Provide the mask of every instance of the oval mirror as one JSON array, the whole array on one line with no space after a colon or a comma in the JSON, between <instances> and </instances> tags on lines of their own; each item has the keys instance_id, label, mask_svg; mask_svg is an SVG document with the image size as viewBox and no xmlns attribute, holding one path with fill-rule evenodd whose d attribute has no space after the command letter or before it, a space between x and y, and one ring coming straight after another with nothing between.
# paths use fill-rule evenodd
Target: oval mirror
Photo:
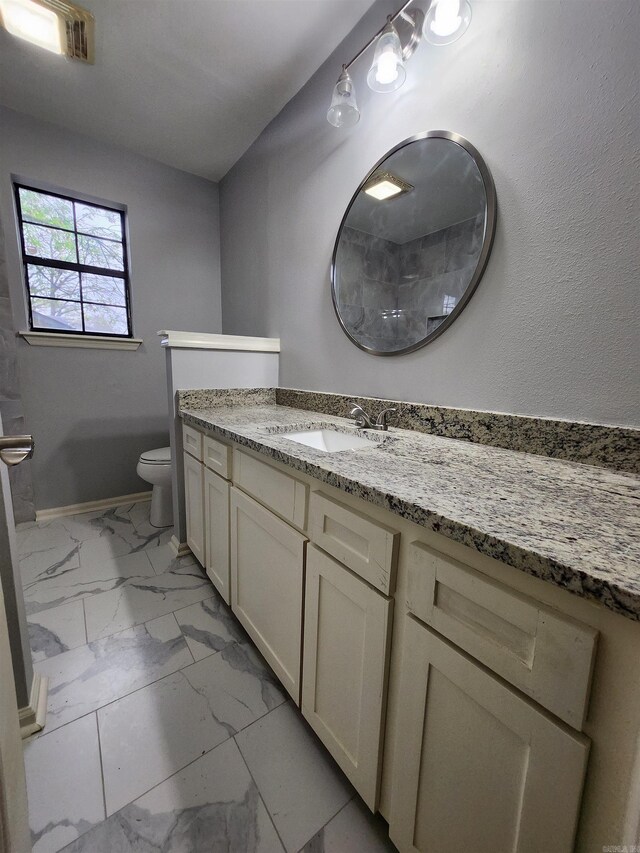
<instances>
[{"instance_id":1,"label":"oval mirror","mask_svg":"<svg viewBox=\"0 0 640 853\"><path fill-rule=\"evenodd\" d=\"M334 249L331 274L333 302L340 324L350 339L363 350L380 356L410 352L432 341L454 321L467 303L483 274L492 245L496 218L496 193L489 170L476 149L465 138L448 131L429 131L406 140L390 151L367 175L350 202L340 227Z\"/></svg>"}]
</instances>

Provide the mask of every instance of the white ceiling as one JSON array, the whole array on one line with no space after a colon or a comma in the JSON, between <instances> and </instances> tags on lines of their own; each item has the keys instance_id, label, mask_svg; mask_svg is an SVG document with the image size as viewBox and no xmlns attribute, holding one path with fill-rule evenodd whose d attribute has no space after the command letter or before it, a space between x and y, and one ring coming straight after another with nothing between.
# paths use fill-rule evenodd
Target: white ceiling
<instances>
[{"instance_id":1,"label":"white ceiling","mask_svg":"<svg viewBox=\"0 0 640 853\"><path fill-rule=\"evenodd\" d=\"M181 169L218 181L332 52L372 4L374 0L83 0L78 1L96 17L96 63L91 66L43 51L0 30L0 104L125 147Z\"/></svg>"}]
</instances>

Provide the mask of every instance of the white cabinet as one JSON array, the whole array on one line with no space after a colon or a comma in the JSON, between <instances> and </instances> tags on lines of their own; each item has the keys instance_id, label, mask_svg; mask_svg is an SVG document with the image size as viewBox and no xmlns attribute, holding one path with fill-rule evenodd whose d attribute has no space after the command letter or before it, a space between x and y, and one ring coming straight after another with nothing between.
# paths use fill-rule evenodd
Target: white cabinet
<instances>
[{"instance_id":1,"label":"white cabinet","mask_svg":"<svg viewBox=\"0 0 640 853\"><path fill-rule=\"evenodd\" d=\"M233 456L233 483L294 526L303 530L306 525L308 486L290 475L248 453L235 449Z\"/></svg>"},{"instance_id":2,"label":"white cabinet","mask_svg":"<svg viewBox=\"0 0 640 853\"><path fill-rule=\"evenodd\" d=\"M419 542L413 542L409 549L407 607L419 619L574 728L581 730L586 714L598 631L548 608L466 567Z\"/></svg>"},{"instance_id":3,"label":"white cabinet","mask_svg":"<svg viewBox=\"0 0 640 853\"><path fill-rule=\"evenodd\" d=\"M203 457L203 434L189 426L183 424L183 446L184 452L201 461Z\"/></svg>"},{"instance_id":4,"label":"white cabinet","mask_svg":"<svg viewBox=\"0 0 640 853\"><path fill-rule=\"evenodd\" d=\"M300 696L303 588L306 538L268 510L236 488L231 487L231 567L232 609L291 696L298 705Z\"/></svg>"},{"instance_id":5,"label":"white cabinet","mask_svg":"<svg viewBox=\"0 0 640 853\"><path fill-rule=\"evenodd\" d=\"M400 536L398 532L365 514L336 501L323 493L315 491L311 494L309 530L311 539L326 551L369 583L387 595L393 594L394 590Z\"/></svg>"},{"instance_id":6,"label":"white cabinet","mask_svg":"<svg viewBox=\"0 0 640 853\"><path fill-rule=\"evenodd\" d=\"M192 552L201 565L205 566L205 538L204 515L204 469L202 464L188 453L184 453L185 508L186 512L187 542Z\"/></svg>"},{"instance_id":7,"label":"white cabinet","mask_svg":"<svg viewBox=\"0 0 640 853\"><path fill-rule=\"evenodd\" d=\"M370 808L376 810L379 792L387 667L390 639L392 600L384 596L311 544L307 549L302 706L303 714Z\"/></svg>"},{"instance_id":8,"label":"white cabinet","mask_svg":"<svg viewBox=\"0 0 640 853\"><path fill-rule=\"evenodd\" d=\"M231 446L225 444L210 436L203 436L203 462L205 466L220 476L226 479L231 479L232 462L232 450Z\"/></svg>"},{"instance_id":9,"label":"white cabinet","mask_svg":"<svg viewBox=\"0 0 640 853\"><path fill-rule=\"evenodd\" d=\"M208 469L204 467L204 502L206 558L205 567L208 576L226 603L230 605L230 571L229 548L229 518L230 486L229 482Z\"/></svg>"},{"instance_id":10,"label":"white cabinet","mask_svg":"<svg viewBox=\"0 0 640 853\"><path fill-rule=\"evenodd\" d=\"M568 853L572 850L589 747L588 739L558 722L512 688L434 634L410 615L405 618L400 687L401 703L397 722L389 835L402 853L457 853L464 850L485 853L500 851L519 853Z\"/></svg>"}]
</instances>

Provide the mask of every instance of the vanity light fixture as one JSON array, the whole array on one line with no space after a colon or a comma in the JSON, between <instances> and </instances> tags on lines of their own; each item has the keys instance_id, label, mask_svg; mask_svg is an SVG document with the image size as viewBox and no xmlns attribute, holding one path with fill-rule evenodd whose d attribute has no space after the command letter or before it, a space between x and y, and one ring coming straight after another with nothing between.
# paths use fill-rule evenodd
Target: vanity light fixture
<instances>
[{"instance_id":1,"label":"vanity light fixture","mask_svg":"<svg viewBox=\"0 0 640 853\"><path fill-rule=\"evenodd\" d=\"M471 7L468 0L433 0L424 21L423 30L423 36L430 43L438 46L450 44L458 39L466 32L471 20Z\"/></svg>"},{"instance_id":2,"label":"vanity light fixture","mask_svg":"<svg viewBox=\"0 0 640 853\"><path fill-rule=\"evenodd\" d=\"M0 0L0 25L8 32L13 35L54 53L90 63L94 62L94 16L87 11L62 0Z\"/></svg>"},{"instance_id":3,"label":"vanity light fixture","mask_svg":"<svg viewBox=\"0 0 640 853\"><path fill-rule=\"evenodd\" d=\"M343 65L342 72L334 88L331 104L327 113L327 120L336 127L351 127L361 118L356 102L355 87L348 71L351 65L356 62L369 47L376 43L374 59L367 79L370 87L375 91L382 92L394 91L401 86L407 76L404 64L418 46L424 19L424 14L421 9L405 10L414 0L408 0L395 15L388 17L386 23L354 57L350 62ZM400 33L394 23L395 21L401 29Z\"/></svg>"},{"instance_id":4,"label":"vanity light fixture","mask_svg":"<svg viewBox=\"0 0 640 853\"><path fill-rule=\"evenodd\" d=\"M392 22L391 16L389 16L385 27L377 39L373 62L367 76L367 84L374 92L385 93L394 91L401 87L406 78L402 47L398 33Z\"/></svg>"},{"instance_id":5,"label":"vanity light fixture","mask_svg":"<svg viewBox=\"0 0 640 853\"><path fill-rule=\"evenodd\" d=\"M471 20L471 8L468 0L429 0L427 16L419 7L407 9L415 0L407 0L395 14L388 17L386 23L354 57L342 67L342 72L334 88L331 104L327 114L327 120L336 127L351 127L359 121L360 113L357 107L354 83L348 72L350 67L375 43L374 59L367 76L367 83L373 91L384 93L398 90L406 78L405 64L419 46L422 36L430 43L436 45L446 45L459 38L467 29Z\"/></svg>"},{"instance_id":6,"label":"vanity light fixture","mask_svg":"<svg viewBox=\"0 0 640 853\"><path fill-rule=\"evenodd\" d=\"M407 193L415 188L395 175L389 172L375 174L363 187L363 191L377 200L383 200Z\"/></svg>"},{"instance_id":7,"label":"vanity light fixture","mask_svg":"<svg viewBox=\"0 0 640 853\"><path fill-rule=\"evenodd\" d=\"M336 127L350 127L356 124L360 118L360 112L357 105L353 82L345 65L334 89L331 104L327 114L327 120Z\"/></svg>"}]
</instances>

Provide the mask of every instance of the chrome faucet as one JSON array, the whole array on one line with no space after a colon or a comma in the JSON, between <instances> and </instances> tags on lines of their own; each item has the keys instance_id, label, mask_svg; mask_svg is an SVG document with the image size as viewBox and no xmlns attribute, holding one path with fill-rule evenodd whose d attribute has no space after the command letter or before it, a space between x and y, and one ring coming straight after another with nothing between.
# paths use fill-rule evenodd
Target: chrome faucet
<instances>
[{"instance_id":1,"label":"chrome faucet","mask_svg":"<svg viewBox=\"0 0 640 853\"><path fill-rule=\"evenodd\" d=\"M388 431L387 418L387 414L391 412L396 412L397 408L388 408L381 411L378 415L375 421L370 417L356 400L352 400L354 407L350 412L350 417L353 418L357 427L363 429L372 429L382 431Z\"/></svg>"}]
</instances>

